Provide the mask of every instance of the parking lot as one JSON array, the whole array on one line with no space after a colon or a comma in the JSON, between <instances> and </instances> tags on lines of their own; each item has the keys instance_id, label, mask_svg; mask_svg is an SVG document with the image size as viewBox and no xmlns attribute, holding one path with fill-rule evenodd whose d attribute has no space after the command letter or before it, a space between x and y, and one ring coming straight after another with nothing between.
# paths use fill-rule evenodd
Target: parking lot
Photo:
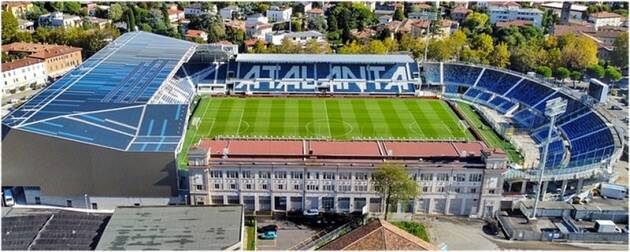
<instances>
[{"instance_id":1,"label":"parking lot","mask_svg":"<svg viewBox=\"0 0 630 252\"><path fill-rule=\"evenodd\" d=\"M266 218L264 219L258 219L258 227L274 224L278 226L277 238L273 240L262 240L257 237L256 246L257 250L286 250L318 233L319 231L304 225L297 224L287 220Z\"/></svg>"}]
</instances>

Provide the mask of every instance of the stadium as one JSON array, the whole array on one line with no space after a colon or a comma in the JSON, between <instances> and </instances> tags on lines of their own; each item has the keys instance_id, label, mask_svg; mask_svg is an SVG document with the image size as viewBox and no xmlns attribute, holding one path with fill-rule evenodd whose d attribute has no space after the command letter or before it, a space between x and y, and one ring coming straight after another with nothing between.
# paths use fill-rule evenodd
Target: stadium
<instances>
[{"instance_id":1,"label":"stadium","mask_svg":"<svg viewBox=\"0 0 630 252\"><path fill-rule=\"evenodd\" d=\"M357 186L368 185L357 177L390 159L404 162L426 191L408 207L399 204L399 209L476 216L486 215L498 208L504 191L532 193L544 162L543 189L555 195L577 194L584 186L609 179L612 165L621 156L623 139L593 98L557 87L531 76L492 67L449 62L417 62L408 55L337 55L239 54L234 46L202 45L143 32L132 32L123 35L71 72L47 88L3 119L3 185L22 189L27 203L67 204L69 200L82 205L83 199L99 206L190 202L194 204L241 203L249 211L284 211L314 207L333 211L355 211L369 205L369 211L379 212L382 204L374 192L357 190ZM560 97L567 102L565 111L556 117L553 126L545 113L547 101ZM333 182L319 181L319 171L326 175L334 167ZM552 137L547 151L543 151L547 135ZM512 137L509 141L499 138L495 132ZM314 168L318 179L308 180Z\"/></svg>"}]
</instances>

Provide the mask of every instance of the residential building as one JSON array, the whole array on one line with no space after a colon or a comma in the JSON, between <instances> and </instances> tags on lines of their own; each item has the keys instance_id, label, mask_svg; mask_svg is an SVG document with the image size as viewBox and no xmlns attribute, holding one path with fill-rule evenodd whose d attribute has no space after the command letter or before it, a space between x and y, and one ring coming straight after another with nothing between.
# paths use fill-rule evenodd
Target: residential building
<instances>
[{"instance_id":1,"label":"residential building","mask_svg":"<svg viewBox=\"0 0 630 252\"><path fill-rule=\"evenodd\" d=\"M11 12L16 18L24 18L26 17L26 13L32 9L34 5L30 2L6 2L2 4L2 10Z\"/></svg>"},{"instance_id":2,"label":"residential building","mask_svg":"<svg viewBox=\"0 0 630 252\"><path fill-rule=\"evenodd\" d=\"M250 26L246 26L246 33L249 37L264 40L266 36L266 34L272 33L272 25L265 23L260 23L260 22Z\"/></svg>"},{"instance_id":3,"label":"residential building","mask_svg":"<svg viewBox=\"0 0 630 252\"><path fill-rule=\"evenodd\" d=\"M571 22L565 25L560 24L558 25L554 25L553 30L553 35L556 36L561 36L567 34L578 34L582 32L594 32L595 30L594 25L586 22L575 23Z\"/></svg>"},{"instance_id":4,"label":"residential building","mask_svg":"<svg viewBox=\"0 0 630 252\"><path fill-rule=\"evenodd\" d=\"M235 6L229 6L222 8L219 13L222 17L224 19L228 20L233 19L233 17L239 13L240 9L239 7Z\"/></svg>"},{"instance_id":5,"label":"residential building","mask_svg":"<svg viewBox=\"0 0 630 252\"><path fill-rule=\"evenodd\" d=\"M411 21L410 19L409 23L411 24L411 35L414 37L423 37L429 34L431 22L430 20L417 20Z\"/></svg>"},{"instance_id":6,"label":"residential building","mask_svg":"<svg viewBox=\"0 0 630 252\"><path fill-rule=\"evenodd\" d=\"M378 17L379 21L379 24L387 24L391 22L392 20L393 22L393 20L392 16L388 15L383 15Z\"/></svg>"},{"instance_id":7,"label":"residential building","mask_svg":"<svg viewBox=\"0 0 630 252\"><path fill-rule=\"evenodd\" d=\"M81 48L60 45L40 44L19 42L2 46L2 51L9 53L26 53L28 58L43 60L46 73L48 77L55 78L64 74L81 64L82 62Z\"/></svg>"},{"instance_id":8,"label":"residential building","mask_svg":"<svg viewBox=\"0 0 630 252\"><path fill-rule=\"evenodd\" d=\"M92 2L88 2L90 3L82 4L82 7L85 7L88 12L88 15L91 16L96 16L97 8L97 3Z\"/></svg>"},{"instance_id":9,"label":"residential building","mask_svg":"<svg viewBox=\"0 0 630 252\"><path fill-rule=\"evenodd\" d=\"M295 32L283 33L285 32L268 33L265 38L266 42L275 45L280 45L285 38L298 44L298 45L302 45L306 44L310 40L315 40L319 42L325 42L326 40L325 35L317 31L305 31L303 32Z\"/></svg>"},{"instance_id":10,"label":"residential building","mask_svg":"<svg viewBox=\"0 0 630 252\"><path fill-rule=\"evenodd\" d=\"M341 236L320 248L319 250L332 251L342 251L346 250L351 251L402 251L406 250L421 251L439 251L440 248L415 236L400 228L382 219L374 219L364 225L353 230L348 233Z\"/></svg>"},{"instance_id":11,"label":"residential building","mask_svg":"<svg viewBox=\"0 0 630 252\"><path fill-rule=\"evenodd\" d=\"M375 11L376 7L376 1L362 1L359 3L361 3L365 6L371 11Z\"/></svg>"},{"instance_id":12,"label":"residential building","mask_svg":"<svg viewBox=\"0 0 630 252\"><path fill-rule=\"evenodd\" d=\"M489 10L490 19L490 23L494 24L498 22L504 22L518 20L530 21L534 27L541 27L542 23L543 12L537 9L531 8L502 7L490 7Z\"/></svg>"},{"instance_id":13,"label":"residential building","mask_svg":"<svg viewBox=\"0 0 630 252\"><path fill-rule=\"evenodd\" d=\"M459 23L456 21L451 20L447 19L444 19L437 21L436 26L437 24L437 31L440 35L444 37L448 37L449 36L459 28Z\"/></svg>"},{"instance_id":14,"label":"residential building","mask_svg":"<svg viewBox=\"0 0 630 252\"><path fill-rule=\"evenodd\" d=\"M381 215L385 209L383 200L372 184L372 174L384 159L397 158L397 162L404 162L408 173L421 190L420 197L391 206L395 213L406 214L417 213L463 215L473 217L491 216L499 208L502 190L502 174L505 170L507 159L504 153L494 150L483 150L482 144L458 144L453 150L463 151L467 154L448 153L449 158L443 155L439 159L460 160L456 162L443 162L434 163L426 151L433 148L439 149L453 143L436 143L430 147L425 143L363 142L291 141L202 140L188 151L190 199L193 204L243 204L246 211L269 211L280 212L313 209L328 212L353 212L366 210L373 215ZM379 148L385 148L388 155L379 154ZM284 157L280 160L274 157Z\"/></svg>"},{"instance_id":15,"label":"residential building","mask_svg":"<svg viewBox=\"0 0 630 252\"><path fill-rule=\"evenodd\" d=\"M292 8L288 7L271 6L267 11L266 14L267 17L270 22L288 22L291 20L292 12Z\"/></svg>"},{"instance_id":16,"label":"residential building","mask_svg":"<svg viewBox=\"0 0 630 252\"><path fill-rule=\"evenodd\" d=\"M316 17L324 16L324 11L322 9L318 8L313 8L305 12L305 17L308 19Z\"/></svg>"},{"instance_id":17,"label":"residential building","mask_svg":"<svg viewBox=\"0 0 630 252\"><path fill-rule=\"evenodd\" d=\"M431 10L427 11L423 10L422 11L414 12L412 12L408 14L408 18L414 20L429 20L433 21L438 19L439 14L438 12L430 11Z\"/></svg>"},{"instance_id":18,"label":"residential building","mask_svg":"<svg viewBox=\"0 0 630 252\"><path fill-rule=\"evenodd\" d=\"M44 66L44 61L39 59L30 58L26 58L18 59L10 62L2 63L2 95L4 99L8 95L18 93L27 89L36 89L44 85L47 79L46 70Z\"/></svg>"},{"instance_id":19,"label":"residential building","mask_svg":"<svg viewBox=\"0 0 630 252\"><path fill-rule=\"evenodd\" d=\"M483 8L486 9L494 7L503 7L508 8L506 7L516 8L520 8L521 6L520 4L514 1L497 1L489 0L485 0L483 1L479 1L477 4L478 6Z\"/></svg>"},{"instance_id":20,"label":"residential building","mask_svg":"<svg viewBox=\"0 0 630 252\"><path fill-rule=\"evenodd\" d=\"M176 5L172 5L168 10L167 8L167 12L169 20L171 23L175 23L177 22L185 19L185 14L183 10L179 10Z\"/></svg>"},{"instance_id":21,"label":"residential building","mask_svg":"<svg viewBox=\"0 0 630 252\"><path fill-rule=\"evenodd\" d=\"M38 22L40 26L61 27L67 28L72 27L78 27L82 25L82 20L80 17L59 12L52 13L43 15L38 18Z\"/></svg>"},{"instance_id":22,"label":"residential building","mask_svg":"<svg viewBox=\"0 0 630 252\"><path fill-rule=\"evenodd\" d=\"M396 9L399 8L403 11L404 11L404 4L400 3L392 2L380 2L375 5L375 8L374 13L378 16L384 15L388 15L393 16L395 12Z\"/></svg>"},{"instance_id":23,"label":"residential building","mask_svg":"<svg viewBox=\"0 0 630 252\"><path fill-rule=\"evenodd\" d=\"M303 10L305 13L308 12L313 9L313 7L312 2L304 2L300 3L303 5Z\"/></svg>"},{"instance_id":24,"label":"residential building","mask_svg":"<svg viewBox=\"0 0 630 252\"><path fill-rule=\"evenodd\" d=\"M188 38L199 38L203 40L203 41L207 41L208 37L208 35L205 31L201 30L188 29L186 32L185 37Z\"/></svg>"},{"instance_id":25,"label":"residential building","mask_svg":"<svg viewBox=\"0 0 630 252\"><path fill-rule=\"evenodd\" d=\"M88 22L96 26L97 28L102 29L106 28L110 23L111 25L111 20L107 19L100 18L94 17L90 17L86 20L88 20Z\"/></svg>"},{"instance_id":26,"label":"residential building","mask_svg":"<svg viewBox=\"0 0 630 252\"><path fill-rule=\"evenodd\" d=\"M265 16L259 13L255 13L257 14L249 15L247 18L245 22L245 26L248 27L253 26L260 23L265 24L269 23L268 22L268 17Z\"/></svg>"},{"instance_id":27,"label":"residential building","mask_svg":"<svg viewBox=\"0 0 630 252\"><path fill-rule=\"evenodd\" d=\"M27 32L31 33L34 32L34 22L28 20L22 19L18 19L18 29L23 32Z\"/></svg>"},{"instance_id":28,"label":"residential building","mask_svg":"<svg viewBox=\"0 0 630 252\"><path fill-rule=\"evenodd\" d=\"M568 20L571 21L581 21L585 19L588 7L584 5L576 3L571 3ZM543 9L550 10L559 17L563 16L562 15L563 6L564 2L550 2L546 3L543 3L541 6Z\"/></svg>"},{"instance_id":29,"label":"residential building","mask_svg":"<svg viewBox=\"0 0 630 252\"><path fill-rule=\"evenodd\" d=\"M203 8L203 5L200 3L194 3L189 6L185 8L184 9L184 14L187 16L198 16L204 14L216 14L217 10L216 5L211 5L210 9Z\"/></svg>"},{"instance_id":30,"label":"residential building","mask_svg":"<svg viewBox=\"0 0 630 252\"><path fill-rule=\"evenodd\" d=\"M373 29L367 28L366 28L361 31L357 29L353 29L352 28L351 33L360 43L365 44L369 43L369 42L373 36L374 37L377 33L377 31ZM391 36L393 37L394 35L392 32ZM400 22L398 21L393 21L396 22Z\"/></svg>"},{"instance_id":31,"label":"residential building","mask_svg":"<svg viewBox=\"0 0 630 252\"><path fill-rule=\"evenodd\" d=\"M245 22L241 20L231 19L227 19L223 21L226 28L236 29L246 31L246 27Z\"/></svg>"},{"instance_id":32,"label":"residential building","mask_svg":"<svg viewBox=\"0 0 630 252\"><path fill-rule=\"evenodd\" d=\"M265 40L257 38L253 38L251 39L250 39L243 41L243 45L244 45L246 51L249 51L253 49L256 44L260 41L265 45L267 44L265 41Z\"/></svg>"},{"instance_id":33,"label":"residential building","mask_svg":"<svg viewBox=\"0 0 630 252\"><path fill-rule=\"evenodd\" d=\"M623 24L622 20L622 16L618 14L609 12L597 12L599 13L594 13L589 16L589 21L594 24L594 26L596 30L600 27L605 26L620 26Z\"/></svg>"},{"instance_id":34,"label":"residential building","mask_svg":"<svg viewBox=\"0 0 630 252\"><path fill-rule=\"evenodd\" d=\"M452 19L458 21L458 22L462 22L467 16L468 15L473 12L473 11L469 9L462 5L459 5L454 8L451 11L450 15Z\"/></svg>"}]
</instances>

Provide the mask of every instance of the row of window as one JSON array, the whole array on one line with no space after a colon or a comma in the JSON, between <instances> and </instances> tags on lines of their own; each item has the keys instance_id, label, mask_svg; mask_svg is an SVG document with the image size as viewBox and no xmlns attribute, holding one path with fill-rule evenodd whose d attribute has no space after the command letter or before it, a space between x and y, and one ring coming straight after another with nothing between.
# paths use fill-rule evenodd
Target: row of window
<instances>
[{"instance_id":1,"label":"row of window","mask_svg":"<svg viewBox=\"0 0 630 252\"><path fill-rule=\"evenodd\" d=\"M306 179L342 180L351 180L353 177L353 173L349 172L341 172L337 173L333 172L306 172ZM300 171L293 171L289 172L285 171L274 171L273 173L268 171L259 171L257 178L266 179L274 178L277 179L285 179L289 178L294 179L304 179L304 173ZM457 182L463 182L467 181L472 182L479 182L483 179L481 173L468 174L464 173L457 173L452 176L452 181ZM232 178L236 179L239 178L239 171L226 171L214 170L209 173L211 178ZM420 173L418 177L415 173L412 177L416 180L423 181L433 181L434 173ZM366 172L354 172L354 179L367 181L369 174ZM437 181L449 181L450 173L439 173L435 175ZM249 171L243 171L240 178L255 178L255 172Z\"/></svg>"},{"instance_id":2,"label":"row of window","mask_svg":"<svg viewBox=\"0 0 630 252\"><path fill-rule=\"evenodd\" d=\"M340 185L336 187L338 192L349 192L353 191L358 192L368 192L368 185L355 185L354 187L351 185ZM306 190L309 191L328 191L335 191L335 185L306 185ZM270 185L266 184L259 184L257 188L256 185L249 183L243 185L243 190L252 190L256 189L260 190L268 190ZM295 184L291 186L291 187L284 184L276 184L274 190L289 190L290 187L292 190L302 190L303 188L301 184ZM229 183L226 189L229 190L237 190L239 186L235 183ZM215 191L216 190L223 190L224 188L223 184L219 183L215 183L213 187ZM204 189L203 185L196 185L195 188L198 191L203 191Z\"/></svg>"}]
</instances>

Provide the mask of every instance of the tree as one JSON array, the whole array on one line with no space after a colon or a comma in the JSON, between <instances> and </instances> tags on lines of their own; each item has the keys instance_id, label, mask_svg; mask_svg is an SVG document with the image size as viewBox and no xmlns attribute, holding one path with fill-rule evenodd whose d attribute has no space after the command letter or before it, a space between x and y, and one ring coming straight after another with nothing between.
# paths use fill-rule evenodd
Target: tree
<instances>
[{"instance_id":1,"label":"tree","mask_svg":"<svg viewBox=\"0 0 630 252\"><path fill-rule=\"evenodd\" d=\"M64 9L64 3L66 2L57 1L59 2L50 2L49 5L49 10L53 11L62 12Z\"/></svg>"},{"instance_id":2,"label":"tree","mask_svg":"<svg viewBox=\"0 0 630 252\"><path fill-rule=\"evenodd\" d=\"M576 82L582 78L582 73L579 71L573 71L572 73L571 71L570 78L573 82L573 88L576 88Z\"/></svg>"},{"instance_id":3,"label":"tree","mask_svg":"<svg viewBox=\"0 0 630 252\"><path fill-rule=\"evenodd\" d=\"M31 9L32 10L27 11L25 15L28 20L34 21L38 20L39 16L46 14L46 13L45 9L38 7L40 6L34 5L33 6Z\"/></svg>"},{"instance_id":4,"label":"tree","mask_svg":"<svg viewBox=\"0 0 630 252\"><path fill-rule=\"evenodd\" d=\"M577 37L572 34L561 36L559 43L561 49L562 61L563 65L569 68L574 69L582 69L589 65L595 64L598 62L597 53L597 45L594 41L589 38L582 36Z\"/></svg>"},{"instance_id":5,"label":"tree","mask_svg":"<svg viewBox=\"0 0 630 252\"><path fill-rule=\"evenodd\" d=\"M303 52L305 53L314 54L318 54L327 53L329 52L328 48L325 43L322 43L314 39L309 39L304 46Z\"/></svg>"},{"instance_id":6,"label":"tree","mask_svg":"<svg viewBox=\"0 0 630 252\"><path fill-rule=\"evenodd\" d=\"M2 33L2 43L5 44L12 42L13 42L18 31L18 21L16 17L9 11L3 11L2 14L2 23L1 21L2 27L1 31Z\"/></svg>"},{"instance_id":7,"label":"tree","mask_svg":"<svg viewBox=\"0 0 630 252\"><path fill-rule=\"evenodd\" d=\"M327 27L326 23L326 19L322 16L316 16L309 19L307 25L308 30L316 30L322 32L326 31Z\"/></svg>"},{"instance_id":8,"label":"tree","mask_svg":"<svg viewBox=\"0 0 630 252\"><path fill-rule=\"evenodd\" d=\"M395 13L394 11L393 19L399 21L401 21L405 19L405 17L404 13L401 8L396 8Z\"/></svg>"},{"instance_id":9,"label":"tree","mask_svg":"<svg viewBox=\"0 0 630 252\"><path fill-rule=\"evenodd\" d=\"M392 35L391 31L387 28L383 28L383 29L380 33L378 37L379 39L384 40L388 38L391 38L392 36Z\"/></svg>"},{"instance_id":10,"label":"tree","mask_svg":"<svg viewBox=\"0 0 630 252\"><path fill-rule=\"evenodd\" d=\"M453 58L453 49L446 40L441 40L433 39L429 42L428 49L428 53L427 57L434 60L439 61L445 61L450 59Z\"/></svg>"},{"instance_id":11,"label":"tree","mask_svg":"<svg viewBox=\"0 0 630 252\"><path fill-rule=\"evenodd\" d=\"M456 58L459 59L459 57L463 48L467 43L467 37L465 33L461 30L456 30L452 35L448 37L448 43L454 53Z\"/></svg>"},{"instance_id":12,"label":"tree","mask_svg":"<svg viewBox=\"0 0 630 252\"><path fill-rule=\"evenodd\" d=\"M499 67L504 68L508 66L510 62L510 52L509 52L507 44L503 43L499 43L495 48L494 53L490 55L490 64Z\"/></svg>"},{"instance_id":13,"label":"tree","mask_svg":"<svg viewBox=\"0 0 630 252\"><path fill-rule=\"evenodd\" d=\"M525 72L531 71L535 69L541 65L546 65L547 59L547 52L542 48L534 44L525 44L515 48L511 53L510 60L510 67L516 71Z\"/></svg>"},{"instance_id":14,"label":"tree","mask_svg":"<svg viewBox=\"0 0 630 252\"><path fill-rule=\"evenodd\" d=\"M568 78L571 72L566 68L564 67L558 67L554 72L553 74L555 78L561 82L562 82L567 78Z\"/></svg>"},{"instance_id":15,"label":"tree","mask_svg":"<svg viewBox=\"0 0 630 252\"><path fill-rule=\"evenodd\" d=\"M604 77L610 82L615 82L619 81L622 77L622 75L620 71L616 68L612 66L608 66L605 71L605 73Z\"/></svg>"},{"instance_id":16,"label":"tree","mask_svg":"<svg viewBox=\"0 0 630 252\"><path fill-rule=\"evenodd\" d=\"M218 16L214 16L211 20L209 25L207 28L208 37L207 42L212 43L220 41L224 39L226 35L225 27L223 23L223 19Z\"/></svg>"},{"instance_id":17,"label":"tree","mask_svg":"<svg viewBox=\"0 0 630 252\"><path fill-rule=\"evenodd\" d=\"M478 12L474 12L466 17L463 23L463 26L467 28L471 31L474 32L485 28L488 23L489 17L487 14L482 13Z\"/></svg>"},{"instance_id":18,"label":"tree","mask_svg":"<svg viewBox=\"0 0 630 252\"><path fill-rule=\"evenodd\" d=\"M277 48L276 48L278 53L289 53L291 54L300 52L300 46L296 43L292 41L292 40L288 38L284 38L281 42L281 45Z\"/></svg>"},{"instance_id":19,"label":"tree","mask_svg":"<svg viewBox=\"0 0 630 252\"><path fill-rule=\"evenodd\" d=\"M338 30L337 21L336 17L333 15L329 15L328 18L327 22L328 24L328 29L330 32L334 32Z\"/></svg>"},{"instance_id":20,"label":"tree","mask_svg":"<svg viewBox=\"0 0 630 252\"><path fill-rule=\"evenodd\" d=\"M364 50L362 46L357 43L356 41L352 41L351 43L347 44L342 47L338 49L338 53L341 54L358 54L363 53Z\"/></svg>"},{"instance_id":21,"label":"tree","mask_svg":"<svg viewBox=\"0 0 630 252\"><path fill-rule=\"evenodd\" d=\"M127 12L127 25L128 31L135 31L136 24L135 17L134 13L132 9L128 9Z\"/></svg>"},{"instance_id":22,"label":"tree","mask_svg":"<svg viewBox=\"0 0 630 252\"><path fill-rule=\"evenodd\" d=\"M108 13L108 18L112 20L114 22L118 21L121 19L123 14L123 10L120 4L115 3L110 6Z\"/></svg>"},{"instance_id":23,"label":"tree","mask_svg":"<svg viewBox=\"0 0 630 252\"><path fill-rule=\"evenodd\" d=\"M489 64L488 60L489 56L494 50L492 37L488 34L482 33L474 38L472 44L474 49L478 51L481 62L478 63Z\"/></svg>"},{"instance_id":24,"label":"tree","mask_svg":"<svg viewBox=\"0 0 630 252\"><path fill-rule=\"evenodd\" d=\"M628 66L628 58L629 52L628 48L629 38L629 33L627 32L623 32L619 37L615 39L614 44L613 42L614 48L612 54L612 58L611 60L613 65L620 67L624 67Z\"/></svg>"},{"instance_id":25,"label":"tree","mask_svg":"<svg viewBox=\"0 0 630 252\"><path fill-rule=\"evenodd\" d=\"M383 54L387 53L387 47L379 40L373 40L371 41L370 41L367 47L366 52L372 54Z\"/></svg>"},{"instance_id":26,"label":"tree","mask_svg":"<svg viewBox=\"0 0 630 252\"><path fill-rule=\"evenodd\" d=\"M291 21L291 25L292 31L297 32L303 31L302 30L302 21L297 19Z\"/></svg>"},{"instance_id":27,"label":"tree","mask_svg":"<svg viewBox=\"0 0 630 252\"><path fill-rule=\"evenodd\" d=\"M604 77L605 73L605 71L604 67L598 64L592 64L587 67L587 74L592 78L600 78Z\"/></svg>"},{"instance_id":28,"label":"tree","mask_svg":"<svg viewBox=\"0 0 630 252\"><path fill-rule=\"evenodd\" d=\"M417 183L409 177L408 173L402 165L393 163L384 163L381 167L372 174L372 182L376 191L380 193L385 200L385 219L387 219L389 210L391 204L395 204L400 200L406 200L415 198L419 194Z\"/></svg>"},{"instance_id":29,"label":"tree","mask_svg":"<svg viewBox=\"0 0 630 252\"><path fill-rule=\"evenodd\" d=\"M544 66L541 66L537 67L535 72L545 77L546 78L550 78L552 75L552 69L550 67Z\"/></svg>"},{"instance_id":30,"label":"tree","mask_svg":"<svg viewBox=\"0 0 630 252\"><path fill-rule=\"evenodd\" d=\"M65 12L72 14L77 15L81 14L81 6L79 2L67 1L69 2L65 2L64 7Z\"/></svg>"}]
</instances>

